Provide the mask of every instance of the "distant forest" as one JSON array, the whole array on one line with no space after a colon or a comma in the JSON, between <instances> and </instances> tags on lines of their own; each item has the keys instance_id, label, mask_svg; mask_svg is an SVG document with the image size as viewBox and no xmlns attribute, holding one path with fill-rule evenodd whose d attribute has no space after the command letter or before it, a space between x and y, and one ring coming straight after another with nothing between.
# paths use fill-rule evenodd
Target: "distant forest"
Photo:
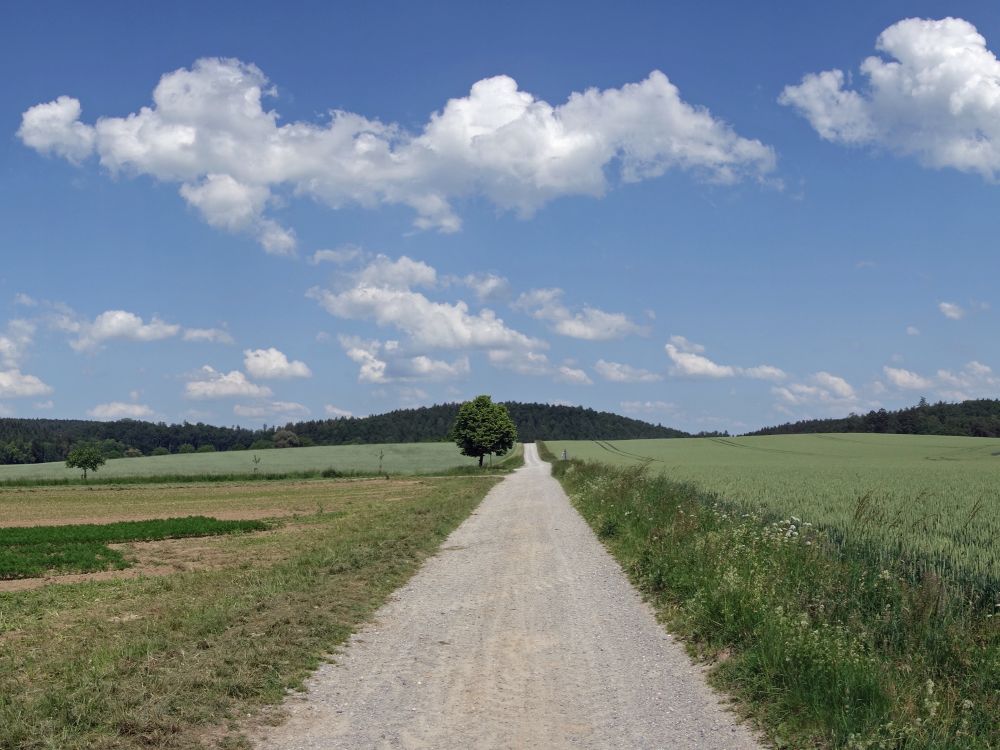
<instances>
[{"instance_id":1,"label":"distant forest","mask_svg":"<svg viewBox=\"0 0 1000 750\"><path fill-rule=\"evenodd\" d=\"M940 402L932 405L923 398L917 406L891 411L881 409L862 415L853 414L844 418L806 420L765 428L748 435L802 434L809 433L874 433L994 437L1000 437L1000 400L983 399L952 403Z\"/></svg>"},{"instance_id":2,"label":"distant forest","mask_svg":"<svg viewBox=\"0 0 1000 750\"><path fill-rule=\"evenodd\" d=\"M445 441L458 410L459 404L444 404L365 417L307 421L253 430L236 427L218 427L201 423L167 424L130 420L108 421L0 418L0 464L34 463L64 460L73 444L80 442L98 443L107 458L174 453L224 451L293 446ZM687 433L614 414L580 407L506 402L507 407L518 429L519 440L530 442L539 439L614 439L690 437Z\"/></svg>"}]
</instances>

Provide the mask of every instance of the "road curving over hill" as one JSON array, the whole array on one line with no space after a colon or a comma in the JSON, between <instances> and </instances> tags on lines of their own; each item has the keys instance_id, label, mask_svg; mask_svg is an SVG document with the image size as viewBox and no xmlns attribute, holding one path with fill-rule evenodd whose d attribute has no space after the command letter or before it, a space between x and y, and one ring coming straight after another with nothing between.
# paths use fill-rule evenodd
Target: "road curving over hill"
<instances>
[{"instance_id":1,"label":"road curving over hill","mask_svg":"<svg viewBox=\"0 0 1000 750\"><path fill-rule=\"evenodd\" d=\"M656 748L714 750L747 750L761 747L748 729L737 722L705 683L704 673L662 629L617 565L574 509L532 444L525 445L525 466L493 489L474 514L448 538L437 555L377 613L376 620L353 637L334 663L322 666L309 681L307 693L288 701L289 720L258 737L259 750L313 750L339 748L412 748L442 750L476 748Z\"/></svg>"}]
</instances>

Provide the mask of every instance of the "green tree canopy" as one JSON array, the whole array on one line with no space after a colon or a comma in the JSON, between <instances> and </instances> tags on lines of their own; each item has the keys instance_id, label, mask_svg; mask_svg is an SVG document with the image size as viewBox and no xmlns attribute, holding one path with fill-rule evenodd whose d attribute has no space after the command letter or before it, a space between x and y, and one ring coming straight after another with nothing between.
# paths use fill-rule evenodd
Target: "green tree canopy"
<instances>
[{"instance_id":1,"label":"green tree canopy","mask_svg":"<svg viewBox=\"0 0 1000 750\"><path fill-rule=\"evenodd\" d=\"M275 433L273 439L273 444L275 448L299 447L301 444L299 437L293 432L286 429L282 429Z\"/></svg>"},{"instance_id":2,"label":"green tree canopy","mask_svg":"<svg viewBox=\"0 0 1000 750\"><path fill-rule=\"evenodd\" d=\"M451 437L460 448L463 455L479 458L479 466L483 465L483 457L488 454L502 455L512 448L517 438L517 430L504 405L493 403L489 395L480 395L471 401L463 403L459 409L457 417L451 431Z\"/></svg>"},{"instance_id":3,"label":"green tree canopy","mask_svg":"<svg viewBox=\"0 0 1000 750\"><path fill-rule=\"evenodd\" d=\"M83 477L86 481L88 472L95 472L105 463L105 459L100 448L92 444L80 444L71 449L66 460L66 466L69 468L78 468L83 470Z\"/></svg>"}]
</instances>

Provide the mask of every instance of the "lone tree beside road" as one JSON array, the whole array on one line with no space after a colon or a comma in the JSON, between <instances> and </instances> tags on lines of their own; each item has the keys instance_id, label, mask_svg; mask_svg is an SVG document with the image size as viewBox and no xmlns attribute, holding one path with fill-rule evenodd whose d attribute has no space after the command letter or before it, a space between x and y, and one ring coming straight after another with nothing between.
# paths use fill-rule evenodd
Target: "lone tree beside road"
<instances>
[{"instance_id":1,"label":"lone tree beside road","mask_svg":"<svg viewBox=\"0 0 1000 750\"><path fill-rule=\"evenodd\" d=\"M493 453L502 455L512 448L517 438L517 430L504 405L493 403L489 395L480 395L473 400L462 404L451 432L451 437L460 448L463 455L479 458L479 466L483 467L483 456Z\"/></svg>"},{"instance_id":2,"label":"lone tree beside road","mask_svg":"<svg viewBox=\"0 0 1000 750\"><path fill-rule=\"evenodd\" d=\"M88 471L95 472L105 463L105 459L100 450L97 446L86 444L75 446L70 452L66 460L66 466L69 468L80 468L83 472L83 477L86 481Z\"/></svg>"}]
</instances>

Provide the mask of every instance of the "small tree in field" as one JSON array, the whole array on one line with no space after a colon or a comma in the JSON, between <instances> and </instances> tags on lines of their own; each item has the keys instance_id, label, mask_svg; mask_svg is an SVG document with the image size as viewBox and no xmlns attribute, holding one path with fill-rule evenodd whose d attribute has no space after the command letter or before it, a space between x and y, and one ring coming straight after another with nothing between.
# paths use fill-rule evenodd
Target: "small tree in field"
<instances>
[{"instance_id":1,"label":"small tree in field","mask_svg":"<svg viewBox=\"0 0 1000 750\"><path fill-rule=\"evenodd\" d=\"M66 460L66 466L69 468L78 468L83 470L83 478L87 480L88 471L92 472L96 472L100 466L104 465L105 459L100 450L96 446L84 444L78 445L70 451Z\"/></svg>"},{"instance_id":2,"label":"small tree in field","mask_svg":"<svg viewBox=\"0 0 1000 750\"><path fill-rule=\"evenodd\" d=\"M451 432L451 437L460 448L463 455L479 458L479 467L483 467L483 457L488 454L502 455L512 448L517 438L517 430L504 405L493 403L489 395L480 395L473 400L462 404Z\"/></svg>"}]
</instances>

